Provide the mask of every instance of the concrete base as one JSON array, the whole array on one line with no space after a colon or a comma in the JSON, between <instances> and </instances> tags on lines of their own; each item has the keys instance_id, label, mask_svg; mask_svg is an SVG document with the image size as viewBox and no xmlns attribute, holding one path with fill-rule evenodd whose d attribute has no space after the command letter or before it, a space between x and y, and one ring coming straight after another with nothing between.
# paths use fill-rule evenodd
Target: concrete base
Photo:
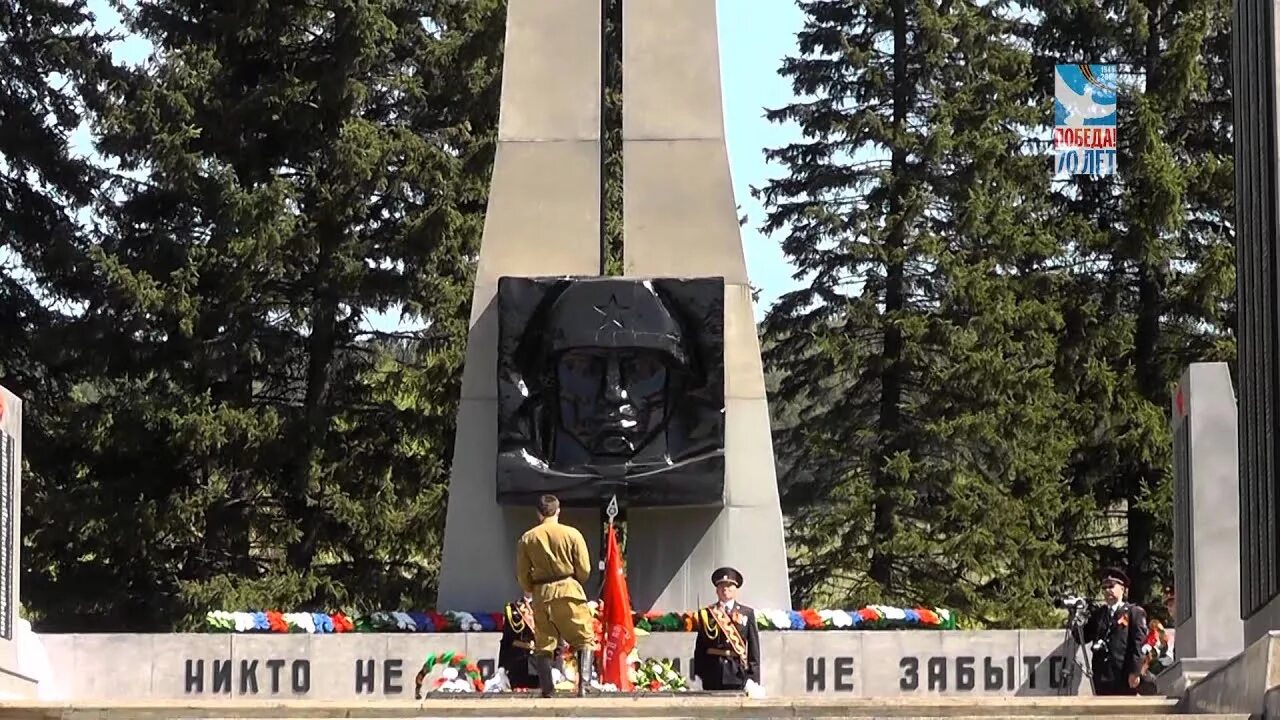
<instances>
[{"instance_id":1,"label":"concrete base","mask_svg":"<svg viewBox=\"0 0 1280 720\"><path fill-rule=\"evenodd\" d=\"M1157 676L1157 688L1160 694L1167 697L1182 698L1188 690L1211 673L1229 662L1230 658L1213 659L1203 658L1189 658L1176 661L1174 665L1164 671Z\"/></svg>"},{"instance_id":2,"label":"concrete base","mask_svg":"<svg viewBox=\"0 0 1280 720\"><path fill-rule=\"evenodd\" d=\"M1244 620L1244 630L1245 640L1251 644L1265 639L1270 635L1274 635L1274 628L1280 628L1280 595L1270 601L1260 610L1248 618Z\"/></svg>"},{"instance_id":3,"label":"concrete base","mask_svg":"<svg viewBox=\"0 0 1280 720\"><path fill-rule=\"evenodd\" d=\"M1280 697L1276 694L1280 685L1280 631L1272 631L1248 647L1243 653L1225 662L1189 687L1183 699L1182 709L1194 713L1247 713L1256 718L1280 718Z\"/></svg>"},{"instance_id":4,"label":"concrete base","mask_svg":"<svg viewBox=\"0 0 1280 720\"><path fill-rule=\"evenodd\" d=\"M466 696L446 699L408 702L398 701L366 701L358 704L318 701L201 701L81 703L0 703L0 719L21 718L169 719L174 718L383 718L483 717L718 718L969 718L1068 718L1105 717L1115 720L1176 718L1172 702L1155 699L1029 699L833 700L784 698L751 700L742 697L672 696L655 697L599 696L584 698L484 697ZM1248 720L1246 715L1206 716L1217 720Z\"/></svg>"}]
</instances>

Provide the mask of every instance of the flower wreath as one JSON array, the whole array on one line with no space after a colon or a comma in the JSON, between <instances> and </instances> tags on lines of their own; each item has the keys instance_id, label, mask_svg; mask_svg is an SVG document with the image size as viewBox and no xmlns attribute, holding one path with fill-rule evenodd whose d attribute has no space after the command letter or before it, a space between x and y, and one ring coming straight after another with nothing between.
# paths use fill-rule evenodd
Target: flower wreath
<instances>
[{"instance_id":1,"label":"flower wreath","mask_svg":"<svg viewBox=\"0 0 1280 720\"><path fill-rule=\"evenodd\" d=\"M450 651L440 654L430 653L415 678L415 699L422 699L422 688L427 678L438 666L442 668L442 674L433 680L430 691L469 692L483 692L485 686L479 668L464 655Z\"/></svg>"}]
</instances>

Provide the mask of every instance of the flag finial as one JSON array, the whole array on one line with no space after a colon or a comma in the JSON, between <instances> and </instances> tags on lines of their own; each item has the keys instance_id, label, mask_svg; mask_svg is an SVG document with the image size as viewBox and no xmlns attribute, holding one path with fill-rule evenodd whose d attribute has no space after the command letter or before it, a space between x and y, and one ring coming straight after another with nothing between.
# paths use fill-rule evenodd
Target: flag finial
<instances>
[{"instance_id":1,"label":"flag finial","mask_svg":"<svg viewBox=\"0 0 1280 720\"><path fill-rule=\"evenodd\" d=\"M619 511L616 494L612 496L611 500L606 509L606 514L609 522L612 523L617 515Z\"/></svg>"}]
</instances>

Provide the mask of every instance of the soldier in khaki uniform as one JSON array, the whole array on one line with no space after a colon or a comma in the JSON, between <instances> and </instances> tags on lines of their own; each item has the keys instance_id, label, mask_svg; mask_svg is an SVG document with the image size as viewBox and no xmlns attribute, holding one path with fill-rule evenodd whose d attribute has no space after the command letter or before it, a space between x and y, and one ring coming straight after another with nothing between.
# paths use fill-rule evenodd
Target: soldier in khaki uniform
<instances>
[{"instance_id":1,"label":"soldier in khaki uniform","mask_svg":"<svg viewBox=\"0 0 1280 720\"><path fill-rule=\"evenodd\" d=\"M587 543L578 529L559 523L560 503L554 495L543 495L538 502L539 524L522 535L517 545L517 579L525 593L531 595L535 624L535 660L542 696L549 697L553 694L552 659L561 638L577 652L579 674L577 695L582 696L591 676L595 642L593 618L583 586L590 574Z\"/></svg>"}]
</instances>

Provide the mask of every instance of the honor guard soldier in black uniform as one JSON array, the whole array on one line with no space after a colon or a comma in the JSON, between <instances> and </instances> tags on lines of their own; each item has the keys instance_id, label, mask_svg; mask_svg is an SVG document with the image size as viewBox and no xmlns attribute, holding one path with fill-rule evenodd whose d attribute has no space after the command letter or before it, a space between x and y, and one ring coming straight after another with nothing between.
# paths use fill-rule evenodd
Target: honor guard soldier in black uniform
<instances>
[{"instance_id":1,"label":"honor guard soldier in black uniform","mask_svg":"<svg viewBox=\"0 0 1280 720\"><path fill-rule=\"evenodd\" d=\"M540 687L534 664L533 653L535 634L535 625L531 597L527 596L517 601L507 604L498 657L498 665L504 669L512 689L531 689Z\"/></svg>"},{"instance_id":2,"label":"honor guard soldier in black uniform","mask_svg":"<svg viewBox=\"0 0 1280 720\"><path fill-rule=\"evenodd\" d=\"M717 591L718 602L700 610L697 622L697 635L693 659L693 676L701 679L704 691L743 690L748 680L760 685L760 646L755 610L736 601L737 592L743 583L743 577L736 569L725 567L715 571L711 577Z\"/></svg>"},{"instance_id":3,"label":"honor guard soldier in black uniform","mask_svg":"<svg viewBox=\"0 0 1280 720\"><path fill-rule=\"evenodd\" d=\"M1144 664L1141 650L1148 632L1146 613L1140 606L1124 602L1129 582L1128 576L1117 568L1107 568L1101 574L1104 604L1094 610L1085 626L1084 639L1092 649L1092 672L1095 695L1138 695Z\"/></svg>"}]
</instances>

